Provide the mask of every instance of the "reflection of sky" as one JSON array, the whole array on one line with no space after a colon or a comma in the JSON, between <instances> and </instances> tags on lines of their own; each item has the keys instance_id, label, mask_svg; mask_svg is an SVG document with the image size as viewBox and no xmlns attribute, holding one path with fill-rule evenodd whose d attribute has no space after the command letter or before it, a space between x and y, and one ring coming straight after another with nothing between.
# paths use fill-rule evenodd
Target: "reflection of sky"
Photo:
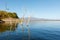
<instances>
[{"instance_id":1,"label":"reflection of sky","mask_svg":"<svg viewBox=\"0 0 60 40\"><path fill-rule=\"evenodd\" d=\"M20 18L23 14L24 8L28 11L25 12L25 16L27 16L31 15L32 17L43 18L55 18L59 19L60 17L60 0L0 0L0 9L5 10L5 2L7 2L7 6L10 10L9 11L17 12L17 13Z\"/></svg>"}]
</instances>

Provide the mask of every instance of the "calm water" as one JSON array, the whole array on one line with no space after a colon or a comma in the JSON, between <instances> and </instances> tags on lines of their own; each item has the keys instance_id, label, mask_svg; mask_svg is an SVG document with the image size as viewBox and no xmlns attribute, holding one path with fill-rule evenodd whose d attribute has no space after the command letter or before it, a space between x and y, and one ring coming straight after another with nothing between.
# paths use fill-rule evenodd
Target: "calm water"
<instances>
[{"instance_id":1,"label":"calm water","mask_svg":"<svg viewBox=\"0 0 60 40\"><path fill-rule=\"evenodd\" d=\"M34 22L30 23L27 27L24 23L24 25L20 25L19 23L0 23L0 40L60 40L60 22Z\"/></svg>"}]
</instances>

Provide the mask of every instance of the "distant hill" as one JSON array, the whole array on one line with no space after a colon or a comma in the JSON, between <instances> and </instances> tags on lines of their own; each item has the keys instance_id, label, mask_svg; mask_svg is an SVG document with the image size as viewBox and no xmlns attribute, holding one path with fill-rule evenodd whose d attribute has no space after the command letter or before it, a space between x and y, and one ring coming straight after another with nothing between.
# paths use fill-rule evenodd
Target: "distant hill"
<instances>
[{"instance_id":1,"label":"distant hill","mask_svg":"<svg viewBox=\"0 0 60 40\"><path fill-rule=\"evenodd\" d=\"M60 21L60 19L50 19L40 18L30 17L30 20L33 21ZM28 20L28 16L27 18L24 19L27 20Z\"/></svg>"},{"instance_id":2,"label":"distant hill","mask_svg":"<svg viewBox=\"0 0 60 40\"><path fill-rule=\"evenodd\" d=\"M9 18L18 18L17 14L14 12L10 12L4 11L0 11L0 19Z\"/></svg>"},{"instance_id":3,"label":"distant hill","mask_svg":"<svg viewBox=\"0 0 60 40\"><path fill-rule=\"evenodd\" d=\"M37 20L35 21L42 20L48 20L46 19L40 18L30 17L30 20L34 20L32 21ZM25 18L27 21L28 18L29 17Z\"/></svg>"}]
</instances>

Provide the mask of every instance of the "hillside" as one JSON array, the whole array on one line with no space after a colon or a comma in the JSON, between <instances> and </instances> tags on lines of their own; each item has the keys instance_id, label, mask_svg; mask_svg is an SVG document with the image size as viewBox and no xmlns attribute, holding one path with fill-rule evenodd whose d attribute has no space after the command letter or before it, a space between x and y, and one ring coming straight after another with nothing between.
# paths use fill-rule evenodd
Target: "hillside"
<instances>
[{"instance_id":1,"label":"hillside","mask_svg":"<svg viewBox=\"0 0 60 40\"><path fill-rule=\"evenodd\" d=\"M60 21L60 19L52 19L40 18L30 17L30 21ZM27 20L28 20L28 16L27 18L24 19Z\"/></svg>"},{"instance_id":2,"label":"hillside","mask_svg":"<svg viewBox=\"0 0 60 40\"><path fill-rule=\"evenodd\" d=\"M18 18L17 14L14 12L10 12L4 11L0 11L0 19L9 18Z\"/></svg>"}]
</instances>

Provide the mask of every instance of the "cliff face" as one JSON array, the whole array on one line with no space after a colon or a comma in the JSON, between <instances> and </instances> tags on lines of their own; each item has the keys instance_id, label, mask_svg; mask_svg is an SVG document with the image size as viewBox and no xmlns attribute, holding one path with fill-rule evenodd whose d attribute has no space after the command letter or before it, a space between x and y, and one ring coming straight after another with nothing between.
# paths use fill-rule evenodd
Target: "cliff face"
<instances>
[{"instance_id":1,"label":"cliff face","mask_svg":"<svg viewBox=\"0 0 60 40\"><path fill-rule=\"evenodd\" d=\"M15 12L11 13L13 12L1 11L0 12L0 19L9 18L18 18L17 14Z\"/></svg>"}]
</instances>

